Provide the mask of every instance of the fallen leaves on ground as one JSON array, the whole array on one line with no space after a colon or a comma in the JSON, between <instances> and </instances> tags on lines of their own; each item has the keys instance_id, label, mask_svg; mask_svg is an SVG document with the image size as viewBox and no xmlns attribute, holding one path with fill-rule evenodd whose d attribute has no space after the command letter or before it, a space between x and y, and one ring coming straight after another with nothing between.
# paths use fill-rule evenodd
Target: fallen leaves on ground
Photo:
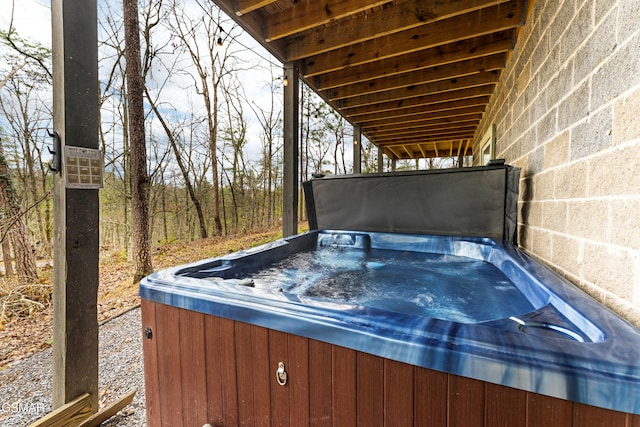
<instances>
[{"instance_id":1,"label":"fallen leaves on ground","mask_svg":"<svg viewBox=\"0 0 640 427\"><path fill-rule=\"evenodd\" d=\"M238 251L269 242L281 237L281 228L244 233L238 236L226 236L203 239L188 243L172 243L156 247L152 256L154 269L157 270ZM50 347L53 342L53 308L50 304L43 309L22 317L16 317L10 322L0 326L0 369L9 365L33 353ZM98 322L101 323L139 305L138 284L132 282L134 270L133 265L115 254L101 254L98 299Z\"/></svg>"}]
</instances>

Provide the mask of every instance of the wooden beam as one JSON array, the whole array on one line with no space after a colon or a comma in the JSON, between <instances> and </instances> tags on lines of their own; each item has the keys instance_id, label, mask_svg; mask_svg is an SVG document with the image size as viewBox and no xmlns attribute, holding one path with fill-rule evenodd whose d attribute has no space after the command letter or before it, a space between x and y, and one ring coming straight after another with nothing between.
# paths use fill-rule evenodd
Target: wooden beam
<instances>
[{"instance_id":1,"label":"wooden beam","mask_svg":"<svg viewBox=\"0 0 640 427\"><path fill-rule=\"evenodd\" d=\"M236 0L236 8L235 12L236 16L241 16L248 13L259 9L270 4L277 2L279 0Z\"/></svg>"},{"instance_id":2,"label":"wooden beam","mask_svg":"<svg viewBox=\"0 0 640 427\"><path fill-rule=\"evenodd\" d=\"M54 278L53 301L54 320L53 343L53 408L59 408L84 393L89 394L92 414L98 411L98 336L97 305L99 249L99 205L98 190L66 188L66 181L63 173L55 173L54 178ZM99 149L98 67L97 0L53 0L51 4L52 23L53 83L53 106L54 128L60 135L63 154L66 146ZM67 168L63 160L62 169Z\"/></svg>"},{"instance_id":3,"label":"wooden beam","mask_svg":"<svg viewBox=\"0 0 640 427\"><path fill-rule=\"evenodd\" d=\"M512 1L471 13L440 21L432 25L426 25L356 45L344 47L339 49L310 57L304 59L304 76L309 77L327 73L354 66L373 62L467 39L518 27L524 23L525 13L525 0L512 0Z\"/></svg>"},{"instance_id":4,"label":"wooden beam","mask_svg":"<svg viewBox=\"0 0 640 427\"><path fill-rule=\"evenodd\" d=\"M298 158L299 154L298 149L299 103L299 70L296 63L287 63L284 67L285 80L287 83L284 88L284 107L283 118L284 156L283 211L283 236L285 237L297 234L298 210Z\"/></svg>"},{"instance_id":5,"label":"wooden beam","mask_svg":"<svg viewBox=\"0 0 640 427\"><path fill-rule=\"evenodd\" d=\"M427 135L433 137L445 137L454 133L474 133L478 126L464 126L462 127L456 127L448 129L439 129L428 131L418 129L414 130L410 128L406 131L400 131L385 133L370 134L370 137L374 139L377 143L381 144L387 141L391 141L404 138L404 139L419 138Z\"/></svg>"},{"instance_id":6,"label":"wooden beam","mask_svg":"<svg viewBox=\"0 0 640 427\"><path fill-rule=\"evenodd\" d=\"M406 135L408 136L416 134L420 134L443 131L450 131L461 128L470 129L476 129L481 119L476 119L474 120L467 120L454 123L420 124L405 128L397 129L390 129L384 128L376 130L369 130L367 134L373 138L382 138L395 135Z\"/></svg>"},{"instance_id":7,"label":"wooden beam","mask_svg":"<svg viewBox=\"0 0 640 427\"><path fill-rule=\"evenodd\" d=\"M439 151L443 151L449 148L449 142L452 140L456 140L472 138L474 134L473 132L462 132L458 133L453 133L449 135L443 136L434 136L436 137L425 136L418 138L412 138L411 140L405 139L400 139L388 141L378 144L385 147L395 147L404 145L410 142L415 144L430 143L436 143L441 142L446 143L446 147L439 147Z\"/></svg>"},{"instance_id":8,"label":"wooden beam","mask_svg":"<svg viewBox=\"0 0 640 427\"><path fill-rule=\"evenodd\" d=\"M71 425L77 425L83 420L90 416L91 412L91 397L87 392L59 407L50 413L31 424L29 427L59 427Z\"/></svg>"},{"instance_id":9,"label":"wooden beam","mask_svg":"<svg viewBox=\"0 0 640 427\"><path fill-rule=\"evenodd\" d=\"M469 107L484 106L488 105L489 101L489 97L476 97L476 98L454 101L446 103L440 103L425 107L424 106L399 109L376 113L358 116L354 121L358 123L370 123L379 120L384 120L392 118L400 118L418 115L422 115L442 111L446 111Z\"/></svg>"},{"instance_id":10,"label":"wooden beam","mask_svg":"<svg viewBox=\"0 0 640 427\"><path fill-rule=\"evenodd\" d=\"M367 128L372 127L381 127L387 125L397 126L412 123L422 123L429 120L453 117L458 117L471 115L472 116L483 113L486 108L483 106L475 106L473 107L469 107L452 110L438 111L431 113L426 113L416 116L410 116L398 118L392 118L384 120L378 120L370 122L359 122L362 126Z\"/></svg>"},{"instance_id":11,"label":"wooden beam","mask_svg":"<svg viewBox=\"0 0 640 427\"><path fill-rule=\"evenodd\" d=\"M327 97L333 101L358 96L363 96L371 94L420 85L438 81L452 79L464 76L477 74L489 71L499 70L505 67L506 54L500 53L491 56L461 61L441 66L419 70L413 73L408 73L350 85L333 89L327 93Z\"/></svg>"},{"instance_id":12,"label":"wooden beam","mask_svg":"<svg viewBox=\"0 0 640 427\"><path fill-rule=\"evenodd\" d=\"M288 53L290 58L297 60L327 52L339 48L371 40L418 27L501 3L506 0L450 0L440 1L410 0L390 8L383 8L370 13L345 20L318 30L300 35L288 43Z\"/></svg>"},{"instance_id":13,"label":"wooden beam","mask_svg":"<svg viewBox=\"0 0 640 427\"><path fill-rule=\"evenodd\" d=\"M271 15L265 22L265 34L264 39L268 42L276 40L307 30L327 24L333 20L337 20L392 1L393 0L325 0L321 2L316 0L301 0L292 7L284 10L277 14ZM289 56L288 61L296 60Z\"/></svg>"},{"instance_id":14,"label":"wooden beam","mask_svg":"<svg viewBox=\"0 0 640 427\"><path fill-rule=\"evenodd\" d=\"M394 101L399 102L408 102L405 100L424 96L430 94L435 94L488 85L497 83L500 75L496 72L486 72L452 79L433 82L402 88L396 90L360 96L346 99L335 102L335 106L340 110L381 103Z\"/></svg>"},{"instance_id":15,"label":"wooden beam","mask_svg":"<svg viewBox=\"0 0 640 427\"><path fill-rule=\"evenodd\" d=\"M115 415L121 410L130 404L131 404L134 398L136 391L135 390L131 392L105 407L99 412L93 415L82 422L78 427L91 427L100 426L102 422L107 420Z\"/></svg>"},{"instance_id":16,"label":"wooden beam","mask_svg":"<svg viewBox=\"0 0 640 427\"><path fill-rule=\"evenodd\" d=\"M478 58L498 53L505 53L513 48L514 41L512 29L498 33L427 49L400 56L358 66L351 67L328 74L317 76L315 83L316 88L321 91L371 80L405 73L409 73L428 68L450 64L458 61Z\"/></svg>"},{"instance_id":17,"label":"wooden beam","mask_svg":"<svg viewBox=\"0 0 640 427\"><path fill-rule=\"evenodd\" d=\"M359 116L368 115L373 111L381 113L406 108L425 106L437 106L438 104L475 98L487 98L492 94L494 85L486 85L473 88L438 93L431 95L426 95L399 101L393 101L351 108L346 108L342 110L345 116L357 120Z\"/></svg>"}]
</instances>

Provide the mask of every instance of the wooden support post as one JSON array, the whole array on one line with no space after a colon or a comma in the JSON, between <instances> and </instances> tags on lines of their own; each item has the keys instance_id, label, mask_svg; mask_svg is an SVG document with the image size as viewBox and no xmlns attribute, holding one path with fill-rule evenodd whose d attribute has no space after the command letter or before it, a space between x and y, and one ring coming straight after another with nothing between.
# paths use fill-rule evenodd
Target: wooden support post
<instances>
[{"instance_id":1,"label":"wooden support post","mask_svg":"<svg viewBox=\"0 0 640 427\"><path fill-rule=\"evenodd\" d=\"M56 173L54 179L54 272L53 407L57 408L85 393L90 395L91 413L98 412L98 333L97 310L99 233L98 189L66 189L64 175L65 163L63 158L62 173ZM54 82L53 87L54 128L60 135L63 153L66 146L75 146L95 149L99 148L98 131L98 79L97 0L53 0L51 4L52 18L52 39Z\"/></svg>"},{"instance_id":2,"label":"wooden support post","mask_svg":"<svg viewBox=\"0 0 640 427\"><path fill-rule=\"evenodd\" d=\"M384 170L384 153L382 147L378 146L377 153L377 172L381 174Z\"/></svg>"},{"instance_id":3,"label":"wooden support post","mask_svg":"<svg viewBox=\"0 0 640 427\"><path fill-rule=\"evenodd\" d=\"M283 218L283 234L285 237L297 234L298 210L298 169L299 147L298 129L299 125L299 70L296 62L284 64L284 149Z\"/></svg>"},{"instance_id":4,"label":"wooden support post","mask_svg":"<svg viewBox=\"0 0 640 427\"><path fill-rule=\"evenodd\" d=\"M354 136L353 137L353 173L358 174L362 172L361 163L361 125L357 125L353 127Z\"/></svg>"}]
</instances>

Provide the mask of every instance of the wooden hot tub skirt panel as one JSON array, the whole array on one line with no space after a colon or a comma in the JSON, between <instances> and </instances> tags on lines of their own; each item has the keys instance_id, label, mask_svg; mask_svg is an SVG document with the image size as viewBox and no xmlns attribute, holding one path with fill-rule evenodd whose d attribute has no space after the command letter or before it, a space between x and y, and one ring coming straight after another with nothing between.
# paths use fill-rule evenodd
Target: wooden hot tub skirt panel
<instances>
[{"instance_id":1,"label":"wooden hot tub skirt panel","mask_svg":"<svg viewBox=\"0 0 640 427\"><path fill-rule=\"evenodd\" d=\"M147 419L148 426L201 426L207 423L215 426L259 425L270 426L374 426L477 427L482 426L539 427L640 427L640 416L608 410L418 367L330 344L261 327L152 302L142 299L142 319ZM279 362L283 362L287 378L286 385L279 385L275 375Z\"/></svg>"}]
</instances>

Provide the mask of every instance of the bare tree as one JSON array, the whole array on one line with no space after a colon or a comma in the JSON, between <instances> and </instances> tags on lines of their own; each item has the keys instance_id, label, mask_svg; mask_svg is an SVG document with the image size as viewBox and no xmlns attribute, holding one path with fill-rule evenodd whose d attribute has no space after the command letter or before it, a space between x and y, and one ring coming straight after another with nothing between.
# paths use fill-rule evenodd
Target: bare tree
<instances>
[{"instance_id":1,"label":"bare tree","mask_svg":"<svg viewBox=\"0 0 640 427\"><path fill-rule=\"evenodd\" d=\"M144 108L143 103L144 83L141 70L138 7L137 0L123 0L125 40L125 47L128 111L130 144L132 220L133 258L135 270L133 279L135 283L152 272L152 266L150 246L148 218L149 212L149 179L146 161L146 150Z\"/></svg>"},{"instance_id":2,"label":"bare tree","mask_svg":"<svg viewBox=\"0 0 640 427\"><path fill-rule=\"evenodd\" d=\"M18 277L21 282L32 282L37 280L37 270L29 237L29 233L23 217L23 212L18 201L15 188L12 182L8 165L4 156L4 151L0 140L0 204L4 207L5 215L5 221L9 222L3 228L5 234L1 237L3 241L8 232L13 249L16 262L16 269ZM5 253L5 257L9 255Z\"/></svg>"}]
</instances>

